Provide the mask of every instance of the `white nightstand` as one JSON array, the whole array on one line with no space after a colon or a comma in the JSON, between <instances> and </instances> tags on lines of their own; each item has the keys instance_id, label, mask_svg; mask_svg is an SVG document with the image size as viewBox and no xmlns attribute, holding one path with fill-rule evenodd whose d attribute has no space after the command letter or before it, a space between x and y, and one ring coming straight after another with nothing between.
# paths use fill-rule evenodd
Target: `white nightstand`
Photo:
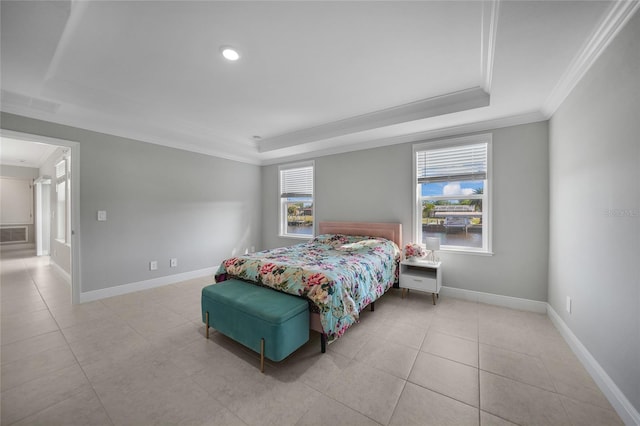
<instances>
[{"instance_id":1,"label":"white nightstand","mask_svg":"<svg viewBox=\"0 0 640 426\"><path fill-rule=\"evenodd\" d=\"M400 263L400 272L399 285L402 290L402 298L406 289L412 289L432 293L433 303L435 305L441 286L442 277L441 262L434 263L425 261L405 260Z\"/></svg>"}]
</instances>

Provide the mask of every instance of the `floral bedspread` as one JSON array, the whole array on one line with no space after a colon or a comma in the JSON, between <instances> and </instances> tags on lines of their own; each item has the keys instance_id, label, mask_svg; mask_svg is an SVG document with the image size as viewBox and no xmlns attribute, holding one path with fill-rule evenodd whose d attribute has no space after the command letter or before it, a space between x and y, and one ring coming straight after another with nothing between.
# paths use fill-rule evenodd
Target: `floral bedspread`
<instances>
[{"instance_id":1,"label":"floral bedspread","mask_svg":"<svg viewBox=\"0 0 640 426\"><path fill-rule=\"evenodd\" d=\"M400 257L400 251L397 245L391 241L380 238L348 236L337 234L326 234L318 236L309 242L235 257L225 260L220 266L215 275L216 282L234 278L250 281L284 292L308 298L318 308L323 329L329 341L341 336L350 326L358 321L359 314L366 306L380 297L397 281L397 267Z\"/></svg>"}]
</instances>

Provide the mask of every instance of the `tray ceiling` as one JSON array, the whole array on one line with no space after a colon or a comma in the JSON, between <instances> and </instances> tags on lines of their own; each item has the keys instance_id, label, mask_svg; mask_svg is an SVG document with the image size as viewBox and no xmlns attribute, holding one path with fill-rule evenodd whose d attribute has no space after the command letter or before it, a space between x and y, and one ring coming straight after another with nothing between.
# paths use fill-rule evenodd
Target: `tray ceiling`
<instances>
[{"instance_id":1,"label":"tray ceiling","mask_svg":"<svg viewBox=\"0 0 640 426\"><path fill-rule=\"evenodd\" d=\"M596 54L639 5L635 2L584 1L328 2L185 2L181 1L1 2L2 35L2 111L247 162L265 164L288 159L421 139L455 131L546 119L552 113ZM233 63L221 58L220 47L230 45L239 50L241 58Z\"/></svg>"}]
</instances>

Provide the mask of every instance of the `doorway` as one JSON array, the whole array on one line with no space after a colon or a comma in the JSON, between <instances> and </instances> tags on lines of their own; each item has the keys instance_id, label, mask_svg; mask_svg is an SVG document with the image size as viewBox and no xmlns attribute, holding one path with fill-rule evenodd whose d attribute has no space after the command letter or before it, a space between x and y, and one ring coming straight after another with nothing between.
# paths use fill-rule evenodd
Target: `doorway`
<instances>
[{"instance_id":1,"label":"doorway","mask_svg":"<svg viewBox=\"0 0 640 426\"><path fill-rule=\"evenodd\" d=\"M50 173L39 173L38 177L34 180L36 205L35 212L36 253L44 255L48 251L50 256L55 253L58 263L66 263L68 268L64 268L55 262L51 264L71 282L71 299L73 304L78 304L80 300L81 287L80 274L80 223L79 219L80 151L80 146L78 142L0 129L0 137L20 141L24 143L33 143L50 145L58 148L56 158L52 158L53 166ZM51 237L47 239L47 231ZM51 197L47 198L47 191ZM51 244L47 248L47 241ZM40 246L37 242L40 237Z\"/></svg>"}]
</instances>

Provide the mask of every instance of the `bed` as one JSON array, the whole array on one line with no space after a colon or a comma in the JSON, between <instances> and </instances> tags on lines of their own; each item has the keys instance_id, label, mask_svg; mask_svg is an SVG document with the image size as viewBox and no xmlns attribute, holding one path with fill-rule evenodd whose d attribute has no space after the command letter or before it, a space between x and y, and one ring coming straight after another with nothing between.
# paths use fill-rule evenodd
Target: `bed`
<instances>
[{"instance_id":1,"label":"bed","mask_svg":"<svg viewBox=\"0 0 640 426\"><path fill-rule=\"evenodd\" d=\"M379 298L397 282L402 243L401 238L401 224L394 223L340 222L320 222L318 235L309 242L230 258L223 261L215 275L216 283L233 278L272 288L276 290L307 298L311 307L310 328L321 333L323 349L325 344L343 335L348 328L358 321L360 312Z\"/></svg>"}]
</instances>

